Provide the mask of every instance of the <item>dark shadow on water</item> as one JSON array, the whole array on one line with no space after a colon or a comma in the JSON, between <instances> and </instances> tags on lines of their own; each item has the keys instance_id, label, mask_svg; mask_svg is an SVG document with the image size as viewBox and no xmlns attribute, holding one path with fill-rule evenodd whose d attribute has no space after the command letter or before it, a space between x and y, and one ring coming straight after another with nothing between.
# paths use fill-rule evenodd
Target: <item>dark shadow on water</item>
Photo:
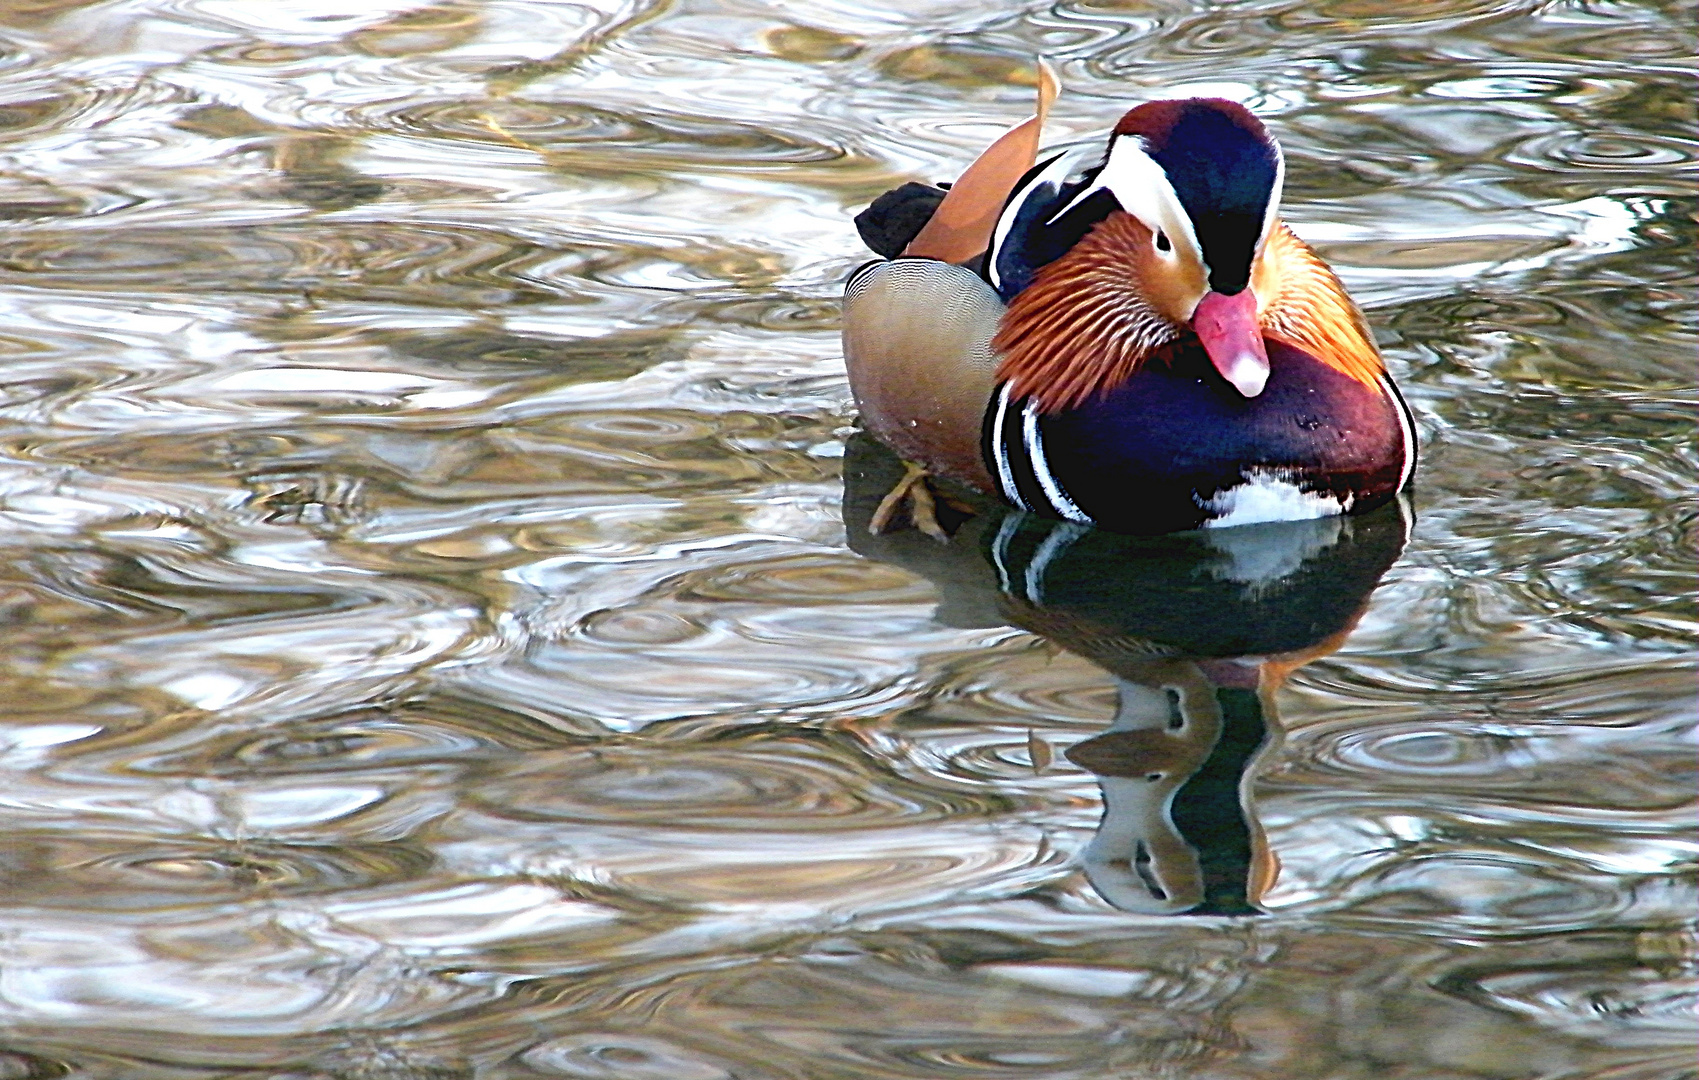
<instances>
[{"instance_id":1,"label":"dark shadow on water","mask_svg":"<svg viewBox=\"0 0 1699 1080\"><path fill-rule=\"evenodd\" d=\"M1068 749L1067 759L1097 776L1105 809L1096 835L1083 854L1084 870L1099 895L1120 909L1146 914L1251 915L1278 872L1248 796L1248 779L1282 737L1273 694L1295 669L1340 647L1362 613L1377 583L1402 552L1409 534L1410 510L1399 502L1365 515L1145 537L1115 534L978 502L971 514L940 502L942 522L953 534L946 544L905 526L874 536L867 528L875 507L902 475L901 462L871 438L859 433L846 447L844 517L851 549L926 577L939 588L938 620L959 628L1019 626L1103 668L1117 683L1117 710L1107 730Z\"/></svg>"}]
</instances>

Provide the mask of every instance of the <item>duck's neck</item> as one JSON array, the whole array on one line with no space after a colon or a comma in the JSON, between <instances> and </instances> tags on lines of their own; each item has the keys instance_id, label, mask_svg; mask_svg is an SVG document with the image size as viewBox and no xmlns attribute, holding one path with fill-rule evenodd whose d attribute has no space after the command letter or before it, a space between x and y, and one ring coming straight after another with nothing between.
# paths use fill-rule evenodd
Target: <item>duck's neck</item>
<instances>
[{"instance_id":1,"label":"duck's neck","mask_svg":"<svg viewBox=\"0 0 1699 1080\"><path fill-rule=\"evenodd\" d=\"M1045 414L1074 408L1131 377L1156 348L1179 337L1180 331L1157 311L1150 293L1157 276L1148 272L1151 232L1134 216L1117 210L1100 222L1063 257L1039 269L1031 284L1014 296L991 344L1000 356L997 379L1010 385L1012 399L1031 398Z\"/></svg>"},{"instance_id":2,"label":"duck's neck","mask_svg":"<svg viewBox=\"0 0 1699 1080\"><path fill-rule=\"evenodd\" d=\"M1178 306L1162 289L1184 290L1190 283L1154 272L1150 231L1134 216L1118 211L1107 216L1065 256L1039 269L1031 284L1012 299L991 345L999 356L997 380L1010 386L1011 401L1030 397L1044 415L1074 409L1128 381L1146 362L1159 361L1161 349L1192 334L1159 313L1159 308ZM1251 287L1259 302L1259 320L1264 336L1293 345L1354 380L1376 389L1385 367L1362 315L1330 268L1282 222L1276 223L1252 268Z\"/></svg>"},{"instance_id":3,"label":"duck's neck","mask_svg":"<svg viewBox=\"0 0 1699 1080\"><path fill-rule=\"evenodd\" d=\"M1265 336L1296 346L1348 377L1377 390L1385 367L1360 310L1346 292L1338 278L1320 257L1282 222L1276 222L1253 268L1251 286L1259 301L1259 321Z\"/></svg>"}]
</instances>

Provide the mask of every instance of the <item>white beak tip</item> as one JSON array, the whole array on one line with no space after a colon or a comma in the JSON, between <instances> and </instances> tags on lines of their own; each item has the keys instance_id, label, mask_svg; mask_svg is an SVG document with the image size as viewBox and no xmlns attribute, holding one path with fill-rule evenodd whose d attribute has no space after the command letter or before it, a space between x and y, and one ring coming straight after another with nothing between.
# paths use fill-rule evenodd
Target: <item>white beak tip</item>
<instances>
[{"instance_id":1,"label":"white beak tip","mask_svg":"<svg viewBox=\"0 0 1699 1080\"><path fill-rule=\"evenodd\" d=\"M1249 354L1244 354L1234 359L1232 363L1227 365L1223 375L1243 397L1248 399L1257 397L1263 392L1270 374L1270 368L1266 359Z\"/></svg>"}]
</instances>

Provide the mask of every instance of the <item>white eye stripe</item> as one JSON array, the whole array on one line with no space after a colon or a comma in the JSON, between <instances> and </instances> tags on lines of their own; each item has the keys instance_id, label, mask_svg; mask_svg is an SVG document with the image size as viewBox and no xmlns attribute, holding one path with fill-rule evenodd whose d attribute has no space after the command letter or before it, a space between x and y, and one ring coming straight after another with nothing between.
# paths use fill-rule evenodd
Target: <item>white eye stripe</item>
<instances>
[{"instance_id":1,"label":"white eye stripe","mask_svg":"<svg viewBox=\"0 0 1699 1080\"><path fill-rule=\"evenodd\" d=\"M1144 149L1142 137L1123 135L1114 139L1104 165L1092 184L1083 190L1047 223L1052 224L1099 190L1110 190L1125 211L1137 218L1149 229L1165 233L1177 251L1183 246L1192 257L1201 261L1201 251L1192 224L1164 170Z\"/></svg>"}]
</instances>

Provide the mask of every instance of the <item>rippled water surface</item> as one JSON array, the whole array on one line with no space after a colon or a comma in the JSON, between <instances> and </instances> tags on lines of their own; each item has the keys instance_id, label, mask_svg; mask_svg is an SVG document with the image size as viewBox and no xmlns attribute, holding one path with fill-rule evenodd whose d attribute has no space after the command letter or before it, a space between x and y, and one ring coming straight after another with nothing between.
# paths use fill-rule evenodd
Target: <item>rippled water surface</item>
<instances>
[{"instance_id":1,"label":"rippled water surface","mask_svg":"<svg viewBox=\"0 0 1699 1080\"><path fill-rule=\"evenodd\" d=\"M1693 1077L1695 136L1690 5L1648 2L745 0L10 0L0 5L0 859L0 1077L534 1078L1594 1078ZM948 179L1029 105L1040 50L1064 77L1050 142L1093 139L1136 99L1178 89L1247 100L1286 146L1288 216L1360 297L1419 419L1424 448L1411 535L1403 511L1232 540L1138 543L985 512L943 546L910 531L870 538L865 517L892 465L857 440L837 335L840 282L865 257L849 217L897 182Z\"/></svg>"}]
</instances>

